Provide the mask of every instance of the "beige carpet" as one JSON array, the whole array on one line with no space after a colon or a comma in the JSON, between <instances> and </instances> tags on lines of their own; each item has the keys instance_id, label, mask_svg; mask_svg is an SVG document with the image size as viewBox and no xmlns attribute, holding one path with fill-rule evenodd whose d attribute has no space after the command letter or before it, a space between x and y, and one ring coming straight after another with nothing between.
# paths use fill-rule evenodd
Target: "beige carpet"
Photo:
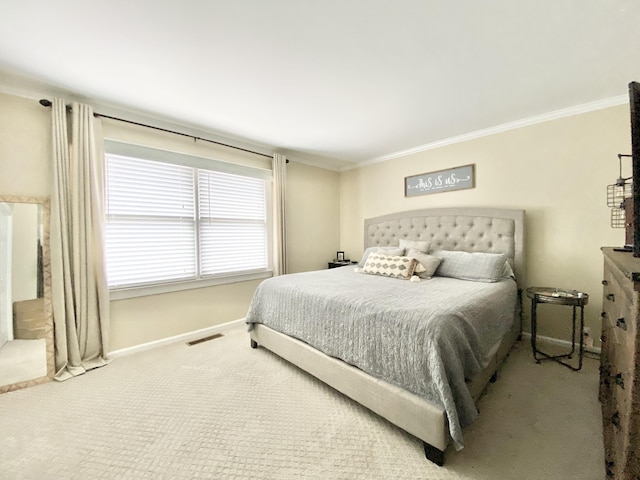
<instances>
[{"instance_id":1,"label":"beige carpet","mask_svg":"<svg viewBox=\"0 0 640 480\"><path fill-rule=\"evenodd\" d=\"M575 373L554 363L534 364L526 345L518 344L501 371L500 378L480 401L480 418L465 431L466 448L462 452L448 451L444 468L426 461L419 441L263 349L251 350L245 327L233 327L221 338L193 346L175 344L112 361L110 365L64 383L51 383L0 395L0 479L465 479L600 480L604 478L599 406L597 399L597 360L587 360L582 372Z\"/></svg>"}]
</instances>

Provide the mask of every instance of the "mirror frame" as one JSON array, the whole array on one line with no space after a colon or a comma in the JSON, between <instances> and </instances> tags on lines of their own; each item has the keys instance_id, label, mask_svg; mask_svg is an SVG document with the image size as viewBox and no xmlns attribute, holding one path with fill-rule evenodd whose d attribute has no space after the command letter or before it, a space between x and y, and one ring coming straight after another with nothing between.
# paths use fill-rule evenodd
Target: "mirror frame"
<instances>
[{"instance_id":1,"label":"mirror frame","mask_svg":"<svg viewBox=\"0 0 640 480\"><path fill-rule=\"evenodd\" d=\"M43 233L42 258L44 297L45 321L45 331L47 374L44 376L14 384L4 385L0 385L0 394L10 391L44 383L54 378L55 372L55 361L54 330L51 297L51 267L50 244L50 203L49 198L45 197L15 196L8 196L0 195L0 202L15 203L25 203L41 205L42 210L41 217Z\"/></svg>"}]
</instances>

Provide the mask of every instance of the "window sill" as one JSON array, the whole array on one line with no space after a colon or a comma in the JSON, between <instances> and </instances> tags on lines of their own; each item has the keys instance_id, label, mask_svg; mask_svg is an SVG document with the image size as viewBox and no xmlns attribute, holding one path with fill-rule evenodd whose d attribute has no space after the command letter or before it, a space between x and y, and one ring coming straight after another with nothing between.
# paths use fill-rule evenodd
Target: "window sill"
<instances>
[{"instance_id":1,"label":"window sill","mask_svg":"<svg viewBox=\"0 0 640 480\"><path fill-rule=\"evenodd\" d=\"M273 276L273 271L265 271L214 277L203 279L142 286L118 288L110 290L110 301L139 297L155 295L208 287L263 279L268 278Z\"/></svg>"}]
</instances>

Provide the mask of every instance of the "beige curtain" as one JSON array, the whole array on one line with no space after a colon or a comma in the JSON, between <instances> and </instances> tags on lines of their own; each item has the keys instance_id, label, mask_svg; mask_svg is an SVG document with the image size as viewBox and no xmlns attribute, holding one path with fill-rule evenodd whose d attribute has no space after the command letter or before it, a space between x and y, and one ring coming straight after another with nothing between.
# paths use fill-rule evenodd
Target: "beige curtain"
<instances>
[{"instance_id":1,"label":"beige curtain","mask_svg":"<svg viewBox=\"0 0 640 480\"><path fill-rule=\"evenodd\" d=\"M53 122L53 160L54 183L52 188L50 242L51 249L52 304L54 320L56 380L65 380L107 363L109 304L106 280L103 243L104 195L103 177L104 173L104 156L100 122L94 118L92 107L74 102L69 119L64 101L60 99L54 99L52 107ZM71 123L71 138L68 134L68 123Z\"/></svg>"},{"instance_id":2,"label":"beige curtain","mask_svg":"<svg viewBox=\"0 0 640 480\"><path fill-rule=\"evenodd\" d=\"M286 202L286 165L287 161L285 155L274 153L272 162L274 179L274 200L273 204L274 212L274 231L275 235L274 250L274 275L281 275L287 273L286 238L286 212L285 208Z\"/></svg>"}]
</instances>

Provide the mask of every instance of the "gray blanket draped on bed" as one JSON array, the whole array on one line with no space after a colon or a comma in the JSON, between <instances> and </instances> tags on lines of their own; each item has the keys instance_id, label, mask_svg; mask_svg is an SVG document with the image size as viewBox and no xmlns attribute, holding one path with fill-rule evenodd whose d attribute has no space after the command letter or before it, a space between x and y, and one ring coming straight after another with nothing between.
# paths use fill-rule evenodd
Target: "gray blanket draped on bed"
<instances>
[{"instance_id":1,"label":"gray blanket draped on bed","mask_svg":"<svg viewBox=\"0 0 640 480\"><path fill-rule=\"evenodd\" d=\"M516 282L508 278L495 283L473 282L441 277L416 282L358 273L351 266L275 277L263 282L256 291L246 319L247 324L262 323L275 330L301 340L330 356L338 358L361 369L371 375L401 387L443 408L446 412L451 436L457 449L462 448L462 428L474 421L479 414L464 382L486 366L487 355L509 329L513 321L517 292Z\"/></svg>"}]
</instances>

